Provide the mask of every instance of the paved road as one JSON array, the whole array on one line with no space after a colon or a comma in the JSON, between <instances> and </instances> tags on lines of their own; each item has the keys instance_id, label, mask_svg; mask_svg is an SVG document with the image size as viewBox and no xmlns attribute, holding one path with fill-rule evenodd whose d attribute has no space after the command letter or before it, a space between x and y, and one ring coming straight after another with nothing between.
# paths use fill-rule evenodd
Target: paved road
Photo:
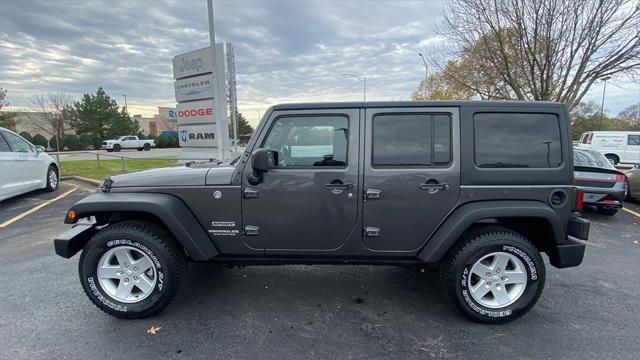
<instances>
[{"instance_id":1,"label":"paved road","mask_svg":"<svg viewBox=\"0 0 640 360\"><path fill-rule=\"evenodd\" d=\"M172 305L155 318L132 321L118 320L97 310L85 296L77 278L77 256L68 261L53 254L52 237L68 228L61 222L65 211L74 201L95 190L79 188L67 196L0 230L0 359L83 359L87 358L186 359L437 359L441 358L490 359L637 359L640 351L640 277L636 275L640 260L640 218L626 212L610 217L587 212L585 216L593 221L590 244L581 267L561 270L549 268L546 288L540 301L530 313L516 322L500 326L479 325L466 321L449 309L431 274L420 276L404 268L363 266L290 266L227 268L209 264L190 264L187 281ZM0 204L0 224L45 199L51 198L79 185L65 183L56 194L33 193ZM162 327L155 336L146 332L151 326ZM640 213L639 205L626 204L634 211Z\"/></svg>"}]
</instances>

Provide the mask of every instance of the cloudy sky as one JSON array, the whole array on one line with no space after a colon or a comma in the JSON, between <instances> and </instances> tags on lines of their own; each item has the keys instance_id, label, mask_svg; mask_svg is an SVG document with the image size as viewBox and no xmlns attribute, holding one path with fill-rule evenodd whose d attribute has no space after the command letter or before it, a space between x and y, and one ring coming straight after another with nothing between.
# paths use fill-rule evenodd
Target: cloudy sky
<instances>
[{"instance_id":1,"label":"cloudy sky","mask_svg":"<svg viewBox=\"0 0 640 360\"><path fill-rule=\"evenodd\" d=\"M441 15L443 3L439 1L387 2L363 1L224 1L214 0L217 41L230 41L236 45L237 76L239 109L255 125L259 113L271 105L279 102L362 100L362 82L340 74L367 75L367 100L407 100L425 74L418 52L429 52L440 40L433 30ZM0 86L9 90L8 99L15 110L25 106L29 97L38 93L61 91L73 96L95 91L100 85L120 103L124 102L122 94L126 94L131 114L154 115L157 106L175 106L173 87L171 59L177 54L209 45L206 0L159 1L149 0L113 1L5 0L0 8ZM623 78L607 87L606 110L614 114L640 99L640 86ZM602 87L598 85L592 89L586 99L600 102Z\"/></svg>"}]
</instances>

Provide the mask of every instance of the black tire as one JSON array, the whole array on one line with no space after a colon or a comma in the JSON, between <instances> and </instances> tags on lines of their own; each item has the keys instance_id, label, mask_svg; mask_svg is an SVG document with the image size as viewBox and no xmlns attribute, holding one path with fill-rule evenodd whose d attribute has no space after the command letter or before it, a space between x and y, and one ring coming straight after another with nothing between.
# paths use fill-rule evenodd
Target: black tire
<instances>
[{"instance_id":1,"label":"black tire","mask_svg":"<svg viewBox=\"0 0 640 360\"><path fill-rule=\"evenodd\" d=\"M440 269L440 277L443 289L447 295L453 308L471 320L482 323L495 324L510 322L525 314L535 305L543 290L545 279L545 266L540 253L535 246L520 234L505 228L487 226L474 229L466 234L459 243L446 257ZM502 252L514 256L523 263L526 274L526 284L520 296L512 303L500 308L493 308L484 306L474 299L468 290L471 279L471 267L479 260L486 256L496 252Z\"/></svg>"},{"instance_id":2,"label":"black tire","mask_svg":"<svg viewBox=\"0 0 640 360\"><path fill-rule=\"evenodd\" d=\"M632 190L629 183L628 179L625 178L625 189L626 187L625 200L628 202L634 202L635 200L632 195Z\"/></svg>"},{"instance_id":3,"label":"black tire","mask_svg":"<svg viewBox=\"0 0 640 360\"><path fill-rule=\"evenodd\" d=\"M597 207L597 212L604 215L613 216L618 213L618 209L613 209L607 208Z\"/></svg>"},{"instance_id":4,"label":"black tire","mask_svg":"<svg viewBox=\"0 0 640 360\"><path fill-rule=\"evenodd\" d=\"M143 147L144 151L150 151L151 147L150 144L146 143L145 143Z\"/></svg>"},{"instance_id":5,"label":"black tire","mask_svg":"<svg viewBox=\"0 0 640 360\"><path fill-rule=\"evenodd\" d=\"M48 168L46 175L46 184L45 191L50 192L54 191L58 188L59 184L59 172L57 167L51 164ZM51 178L51 173L55 174L55 180Z\"/></svg>"},{"instance_id":6,"label":"black tire","mask_svg":"<svg viewBox=\"0 0 640 360\"><path fill-rule=\"evenodd\" d=\"M116 152L120 152L121 150L121 145L117 144L116 143L113 147L113 150Z\"/></svg>"},{"instance_id":7,"label":"black tire","mask_svg":"<svg viewBox=\"0 0 640 360\"><path fill-rule=\"evenodd\" d=\"M172 235L164 228L154 223L142 221L123 221L109 226L99 231L86 245L82 253L79 263L79 275L82 286L86 294L95 305L103 311L118 318L128 319L149 317L159 312L169 304L176 294L184 275L186 267L186 262L184 253ZM121 246L125 246L141 251L148 256L152 261L156 279L155 285L147 297L138 302L130 303L119 301L110 295L103 287L97 276L97 269L101 258L108 251Z\"/></svg>"},{"instance_id":8,"label":"black tire","mask_svg":"<svg viewBox=\"0 0 640 360\"><path fill-rule=\"evenodd\" d=\"M113 152L113 149L107 149L107 152Z\"/></svg>"},{"instance_id":9,"label":"black tire","mask_svg":"<svg viewBox=\"0 0 640 360\"><path fill-rule=\"evenodd\" d=\"M613 165L617 165L619 162L619 157L617 155L613 154L606 154L605 157L610 160L610 161Z\"/></svg>"}]
</instances>

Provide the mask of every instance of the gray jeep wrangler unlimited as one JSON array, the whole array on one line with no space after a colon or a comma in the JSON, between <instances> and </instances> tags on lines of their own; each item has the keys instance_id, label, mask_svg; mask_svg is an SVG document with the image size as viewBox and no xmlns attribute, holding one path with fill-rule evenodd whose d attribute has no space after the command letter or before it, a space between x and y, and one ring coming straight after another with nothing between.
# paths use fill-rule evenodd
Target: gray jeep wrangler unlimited
<instances>
[{"instance_id":1,"label":"gray jeep wrangler unlimited","mask_svg":"<svg viewBox=\"0 0 640 360\"><path fill-rule=\"evenodd\" d=\"M81 250L79 277L87 296L104 312L123 318L140 318L156 314L171 302L184 276L187 261L208 261L229 264L369 264L415 266L440 270L443 288L455 309L473 320L488 323L504 323L524 315L539 299L546 279L542 252L557 269L580 265L585 247L578 239L587 240L590 222L579 218L580 194L574 188L572 150L567 109L557 102L374 102L279 105L269 108L242 156L228 164L192 164L112 176L104 181L98 192L79 201L69 211L64 222L76 225L54 240L56 253L68 259Z\"/></svg>"}]
</instances>

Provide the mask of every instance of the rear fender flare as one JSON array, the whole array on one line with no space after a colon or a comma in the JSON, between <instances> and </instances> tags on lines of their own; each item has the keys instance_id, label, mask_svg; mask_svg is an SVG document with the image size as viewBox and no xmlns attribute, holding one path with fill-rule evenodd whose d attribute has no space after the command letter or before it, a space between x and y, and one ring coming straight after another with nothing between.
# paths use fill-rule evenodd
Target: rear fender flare
<instances>
[{"instance_id":1,"label":"rear fender flare","mask_svg":"<svg viewBox=\"0 0 640 360\"><path fill-rule=\"evenodd\" d=\"M461 206L450 215L440 226L419 253L419 259L429 264L436 264L441 260L467 229L477 222L484 219L501 218L541 218L547 220L553 229L554 243L562 243L564 238L564 231L559 217L551 207L541 202L533 201L484 201L469 203Z\"/></svg>"}]
</instances>

